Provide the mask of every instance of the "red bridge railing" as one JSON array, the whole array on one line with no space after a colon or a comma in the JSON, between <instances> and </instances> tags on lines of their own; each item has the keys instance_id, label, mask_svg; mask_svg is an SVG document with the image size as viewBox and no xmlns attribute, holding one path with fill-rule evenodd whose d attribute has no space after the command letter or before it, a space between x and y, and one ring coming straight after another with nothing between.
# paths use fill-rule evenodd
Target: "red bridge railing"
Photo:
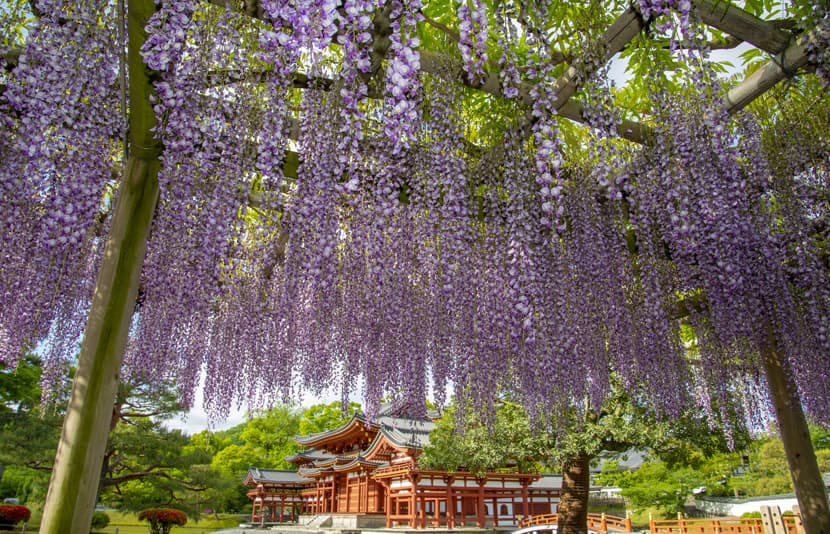
<instances>
[{"instance_id":1,"label":"red bridge railing","mask_svg":"<svg viewBox=\"0 0 830 534\"><path fill-rule=\"evenodd\" d=\"M632 532L632 527L630 517L625 518L604 514L588 513L587 525L588 529L600 532L606 533L610 530L628 532ZM556 525L558 521L558 514L544 514L531 516L524 518L518 522L518 527L523 528L536 525Z\"/></svg>"},{"instance_id":2,"label":"red bridge railing","mask_svg":"<svg viewBox=\"0 0 830 534\"><path fill-rule=\"evenodd\" d=\"M651 520L649 529L651 534L764 534L763 520L759 518L715 518L713 519L688 519L666 520ZM800 516L787 516L782 517L784 530L789 534L796 534L803 533Z\"/></svg>"}]
</instances>

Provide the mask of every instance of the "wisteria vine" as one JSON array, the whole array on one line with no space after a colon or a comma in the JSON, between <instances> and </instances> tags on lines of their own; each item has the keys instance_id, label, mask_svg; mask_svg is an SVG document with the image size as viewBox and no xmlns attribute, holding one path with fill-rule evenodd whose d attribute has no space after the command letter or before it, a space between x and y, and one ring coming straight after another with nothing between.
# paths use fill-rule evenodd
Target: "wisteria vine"
<instances>
[{"instance_id":1,"label":"wisteria vine","mask_svg":"<svg viewBox=\"0 0 830 534\"><path fill-rule=\"evenodd\" d=\"M453 81L453 65L442 75L421 74L418 0L262 1L262 19L252 26L244 14L191 1L159 1L142 54L153 74L156 134L163 145L160 191L124 371L149 378L176 378L187 407L203 376L208 408L219 415L235 403L263 404L334 386L345 397L360 388L370 411L388 394L408 399L414 407L431 391L442 403L448 384L478 407L491 408L495 392L510 388L540 421L600 407L615 377L658 413L671 416L692 405L728 422L756 418L765 400L761 351L773 336L793 368L793 378L810 417L830 424L830 299L827 252L828 147L820 126L774 131L748 111L733 121L723 110L720 87L707 62L689 1L640 1L639 12L661 32L673 31L669 13L680 13L670 52L695 68L677 75L675 92L656 74L651 144L636 148L616 139L620 118L611 107L612 93L599 47L578 65L588 127L581 147L567 147L553 87L559 73L547 27L518 27L517 17L545 6L506 2L496 16L503 96L530 95L530 123L506 120L499 134L472 136L466 89ZM13 366L23 351L49 339L51 377L72 354L83 327L116 187L125 124L118 91L117 13L92 2L39 2L45 14L30 31L25 50L7 72L0 101L1 252L0 363ZM486 75L489 21L482 1L463 1L458 8L462 63L474 86ZM388 51L372 42L375 17L389 19ZM820 70L827 60L825 40L810 49ZM515 52L521 31L532 50L524 58ZM369 93L371 77L383 78L382 90Z\"/></svg>"}]
</instances>

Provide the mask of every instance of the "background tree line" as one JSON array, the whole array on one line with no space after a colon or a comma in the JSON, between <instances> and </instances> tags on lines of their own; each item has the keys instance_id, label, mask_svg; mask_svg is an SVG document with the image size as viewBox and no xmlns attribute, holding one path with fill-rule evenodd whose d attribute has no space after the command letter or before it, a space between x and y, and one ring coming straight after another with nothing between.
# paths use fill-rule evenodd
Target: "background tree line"
<instances>
[{"instance_id":1,"label":"background tree line","mask_svg":"<svg viewBox=\"0 0 830 534\"><path fill-rule=\"evenodd\" d=\"M534 426L525 410L505 394L493 414L484 414L450 404L440 418L420 461L424 468L483 471L505 467L565 474L565 489L559 512L579 517L587 511L589 485L618 486L636 516L645 517L648 512L671 517L682 509L695 490L714 496L756 496L793 492L783 446L772 430L752 439L746 432L733 433L731 449L721 429L711 428L701 415L689 414L670 422L655 420L646 409L617 388L598 412L585 413L564 428L553 421L545 428ZM200 511L241 512L251 505L242 482L249 467L292 469L286 458L302 449L292 438L335 428L361 408L352 402L344 414L339 402L302 408L282 405L249 413L247 421L224 431L203 431L189 436L165 426L165 421L183 414L173 383L150 384L134 378L119 385L99 490L101 504L124 511L136 511L153 506L176 506L197 518ZM44 500L59 434L65 397L59 396L50 408L40 405L41 361L30 355L14 370L0 368L0 500L11 496L36 508ZM821 470L830 472L830 430L813 427L812 437ZM635 469L623 469L613 454L624 454L632 449L646 451L646 462ZM66 388L73 370L65 370Z\"/></svg>"},{"instance_id":2,"label":"background tree line","mask_svg":"<svg viewBox=\"0 0 830 534\"><path fill-rule=\"evenodd\" d=\"M302 449L292 440L296 435L317 432L338 426L361 406L352 402L345 415L339 402L315 405L307 408L283 405L250 412L246 422L222 431L204 431L191 435L165 427L165 422L184 414L173 383L151 383L135 378L119 384L99 486L99 503L124 511L136 511L155 506L174 506L196 517L207 509L217 512L242 512L251 505L242 481L250 466L291 469L284 458ZM44 501L61 428L66 396L56 399L48 406L41 405L40 383L43 372L39 358L31 354L14 369L0 368L0 500L14 497L37 511ZM64 395L68 392L72 370L66 369Z\"/></svg>"}]
</instances>

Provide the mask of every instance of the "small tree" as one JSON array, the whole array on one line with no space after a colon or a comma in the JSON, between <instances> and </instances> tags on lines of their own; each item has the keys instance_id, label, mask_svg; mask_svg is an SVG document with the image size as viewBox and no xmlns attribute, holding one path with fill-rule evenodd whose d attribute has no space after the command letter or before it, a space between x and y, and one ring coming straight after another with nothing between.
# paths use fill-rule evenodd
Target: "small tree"
<instances>
[{"instance_id":1,"label":"small tree","mask_svg":"<svg viewBox=\"0 0 830 534\"><path fill-rule=\"evenodd\" d=\"M174 525L182 526L187 523L187 517L185 513L176 509L171 509L160 508L156 509L147 509L140 512L138 516L138 520L144 520L148 521L151 534L168 534Z\"/></svg>"},{"instance_id":2,"label":"small tree","mask_svg":"<svg viewBox=\"0 0 830 534\"><path fill-rule=\"evenodd\" d=\"M110 518L105 512L99 511L94 511L92 516L91 529L94 530L102 530L108 526L110 522Z\"/></svg>"},{"instance_id":3,"label":"small tree","mask_svg":"<svg viewBox=\"0 0 830 534\"><path fill-rule=\"evenodd\" d=\"M31 513L27 507L20 505L0 504L0 530L10 530L13 526L22 521L24 522L29 520Z\"/></svg>"}]
</instances>

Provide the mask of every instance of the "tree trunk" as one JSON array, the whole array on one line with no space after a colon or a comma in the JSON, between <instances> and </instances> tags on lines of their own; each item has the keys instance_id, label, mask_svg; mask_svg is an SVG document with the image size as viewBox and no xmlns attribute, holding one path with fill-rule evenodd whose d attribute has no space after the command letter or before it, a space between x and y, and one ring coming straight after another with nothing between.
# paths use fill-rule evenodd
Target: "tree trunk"
<instances>
[{"instance_id":1,"label":"tree trunk","mask_svg":"<svg viewBox=\"0 0 830 534\"><path fill-rule=\"evenodd\" d=\"M155 7L153 0L129 0L130 140L130 155L120 187L111 227L97 279L66 416L44 509L40 532L44 534L85 534L89 532L116 394L118 376L136 300L139 276L143 262L151 223L158 196L158 175L161 149L151 130L155 123L155 117L148 98L153 90L139 51L146 37L144 28Z\"/></svg>"},{"instance_id":2,"label":"tree trunk","mask_svg":"<svg viewBox=\"0 0 830 534\"><path fill-rule=\"evenodd\" d=\"M590 484L589 467L591 456L586 454L580 454L564 462L563 467L563 474L562 491L558 511L558 534L587 534L587 516L589 484Z\"/></svg>"},{"instance_id":3,"label":"tree trunk","mask_svg":"<svg viewBox=\"0 0 830 534\"><path fill-rule=\"evenodd\" d=\"M766 328L767 335L762 349L762 353L768 385L774 408L779 431L786 454L797 499L803 520L805 534L830 534L830 509L822 475L820 471L810 437L809 430L796 389L791 377L791 371L788 360L780 351L772 325L767 323Z\"/></svg>"}]
</instances>

